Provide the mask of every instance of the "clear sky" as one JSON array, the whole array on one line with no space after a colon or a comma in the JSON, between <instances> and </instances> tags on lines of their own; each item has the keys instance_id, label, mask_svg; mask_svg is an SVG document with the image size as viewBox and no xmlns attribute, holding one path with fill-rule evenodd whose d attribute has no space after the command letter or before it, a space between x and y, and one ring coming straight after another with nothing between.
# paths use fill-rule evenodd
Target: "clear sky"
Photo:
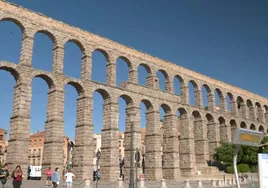
<instances>
[{"instance_id":1,"label":"clear sky","mask_svg":"<svg viewBox=\"0 0 268 188\"><path fill-rule=\"evenodd\" d=\"M173 0L164 1L156 0L149 0L145 1L139 0L132 1L120 0L107 1L85 0L59 0L55 1L51 0L42 1L30 0L24 1L16 0L9 1L64 22L145 52L217 79L248 90L266 97L268 94L267 79L268 62L268 2L264 0L254 1L247 0L225 1L215 1L211 0L195 1L183 0L179 1ZM0 59L12 62L18 63L19 59L21 32L14 24L7 22L0 22ZM31 131L43 130L46 117L46 108L48 87L43 80L36 77L33 81L33 94L31 112ZM1 126L9 131L9 120L12 110L14 80L10 74L4 71L0 71L0 88L1 93L0 102L0 118ZM33 67L45 70L51 71L52 61L52 41L42 34L36 34L33 58ZM76 104L77 92L70 86L65 86L65 133L73 139L76 119ZM81 54L78 47L71 43L66 45L65 62L65 67L64 71L67 75L80 78ZM105 60L101 54L95 53L93 57L93 80L105 82ZM94 93L94 104L93 121L96 132L100 132L102 124L101 106L102 100L99 94ZM119 59L117 70L121 70L116 82L121 83L127 78L127 66ZM120 118L119 125L120 129L124 131L124 111L125 105L123 100L119 99ZM139 77L140 83L144 83L145 73L144 69L139 69ZM145 126L145 107L141 104L142 114L141 126ZM161 109L161 117L164 114Z\"/></svg>"}]
</instances>

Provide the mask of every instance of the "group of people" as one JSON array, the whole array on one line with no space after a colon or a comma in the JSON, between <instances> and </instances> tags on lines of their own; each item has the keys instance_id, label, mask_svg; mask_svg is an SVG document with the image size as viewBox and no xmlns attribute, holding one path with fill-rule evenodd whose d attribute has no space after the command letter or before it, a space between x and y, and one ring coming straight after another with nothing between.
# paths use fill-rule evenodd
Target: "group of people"
<instances>
[{"instance_id":1,"label":"group of people","mask_svg":"<svg viewBox=\"0 0 268 188\"><path fill-rule=\"evenodd\" d=\"M13 183L13 188L20 188L22 184L23 174L23 173L20 166L18 165L12 173L11 176L13 178L12 185ZM7 178L9 177L8 165L6 163L1 170L0 168L0 179L2 186L2 188L4 188L7 182Z\"/></svg>"},{"instance_id":2,"label":"group of people","mask_svg":"<svg viewBox=\"0 0 268 188\"><path fill-rule=\"evenodd\" d=\"M52 171L50 167L48 169L44 171L47 177L46 182L46 187L51 186L49 187L56 188L57 188L59 184L60 180L59 168L56 168L54 172ZM13 180L12 182L13 188L21 188L22 184L23 177L23 173L21 167L18 165L12 173L11 176ZM9 177L8 165L6 163L1 170L0 168L0 179L2 186L2 188L4 188L7 182L7 178ZM72 183L74 176L70 169L65 172L64 173L64 188L72 188Z\"/></svg>"},{"instance_id":3,"label":"group of people","mask_svg":"<svg viewBox=\"0 0 268 188\"><path fill-rule=\"evenodd\" d=\"M59 168L56 168L53 173L50 167L48 169L44 171L47 177L46 182L46 187L48 187L57 188L60 182L60 177ZM63 173L64 181L65 179L63 187L66 188L71 188L72 186L73 178L75 177L73 173L72 173L70 169L69 168L66 172L64 169Z\"/></svg>"}]
</instances>

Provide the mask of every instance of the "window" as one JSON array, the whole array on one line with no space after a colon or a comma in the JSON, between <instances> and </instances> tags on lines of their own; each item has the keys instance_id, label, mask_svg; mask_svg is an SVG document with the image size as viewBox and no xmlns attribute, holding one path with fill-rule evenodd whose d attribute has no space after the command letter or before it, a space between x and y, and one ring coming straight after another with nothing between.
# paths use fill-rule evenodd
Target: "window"
<instances>
[{"instance_id":1,"label":"window","mask_svg":"<svg viewBox=\"0 0 268 188\"><path fill-rule=\"evenodd\" d=\"M0 140L3 140L3 135L0 135Z\"/></svg>"}]
</instances>

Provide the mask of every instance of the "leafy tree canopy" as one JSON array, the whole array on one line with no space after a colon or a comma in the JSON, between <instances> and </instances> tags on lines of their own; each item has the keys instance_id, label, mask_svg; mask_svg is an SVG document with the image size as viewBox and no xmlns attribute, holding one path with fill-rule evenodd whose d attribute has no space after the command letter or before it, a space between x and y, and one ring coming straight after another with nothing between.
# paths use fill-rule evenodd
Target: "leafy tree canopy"
<instances>
[{"instance_id":1,"label":"leafy tree canopy","mask_svg":"<svg viewBox=\"0 0 268 188\"><path fill-rule=\"evenodd\" d=\"M268 153L268 146L265 146L261 148L249 146L241 146L241 148L238 154L237 161L238 164L245 163L243 164L248 164L251 166L257 165L257 160L258 162L257 155L259 153ZM221 144L216 150L214 157L215 160L223 163L227 165L233 165L233 156L235 148L235 145L234 145L230 143L221 143ZM262 145L263 144L268 142L268 136L265 136L262 141Z\"/></svg>"}]
</instances>

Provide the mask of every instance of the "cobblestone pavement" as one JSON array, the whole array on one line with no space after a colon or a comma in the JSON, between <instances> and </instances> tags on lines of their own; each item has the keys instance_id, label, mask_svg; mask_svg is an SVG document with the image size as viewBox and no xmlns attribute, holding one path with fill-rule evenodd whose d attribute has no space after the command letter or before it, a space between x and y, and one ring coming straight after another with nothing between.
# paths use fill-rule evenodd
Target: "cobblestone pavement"
<instances>
[{"instance_id":1,"label":"cobblestone pavement","mask_svg":"<svg viewBox=\"0 0 268 188\"><path fill-rule=\"evenodd\" d=\"M31 180L33 181L27 180L25 180L24 179L22 188L41 188L45 187L45 183L43 180L37 181L39 180ZM102 182L100 180L98 188L118 188L117 185L118 185L117 182L110 182L112 183ZM167 188L184 188L184 183L182 182L173 182L171 181L166 183ZM145 182L145 187L148 188L161 188L161 183L159 182ZM74 182L73 188L84 188L84 185L79 182ZM209 181L204 181L203 184L203 186L208 188L212 186L211 185ZM251 188L253 184L249 183L247 184L242 184L241 187L244 188ZM191 188L195 188L197 187L197 183L194 181L190 181ZM12 183L10 179L5 187L6 188L12 188ZM128 188L128 182L124 182L124 188ZM234 188L237 186L223 186L226 188ZM95 182L92 184L92 188L94 188L96 187ZM63 186L62 182L59 186L59 188L62 188ZM258 188L258 183L255 183L255 187Z\"/></svg>"}]
</instances>

